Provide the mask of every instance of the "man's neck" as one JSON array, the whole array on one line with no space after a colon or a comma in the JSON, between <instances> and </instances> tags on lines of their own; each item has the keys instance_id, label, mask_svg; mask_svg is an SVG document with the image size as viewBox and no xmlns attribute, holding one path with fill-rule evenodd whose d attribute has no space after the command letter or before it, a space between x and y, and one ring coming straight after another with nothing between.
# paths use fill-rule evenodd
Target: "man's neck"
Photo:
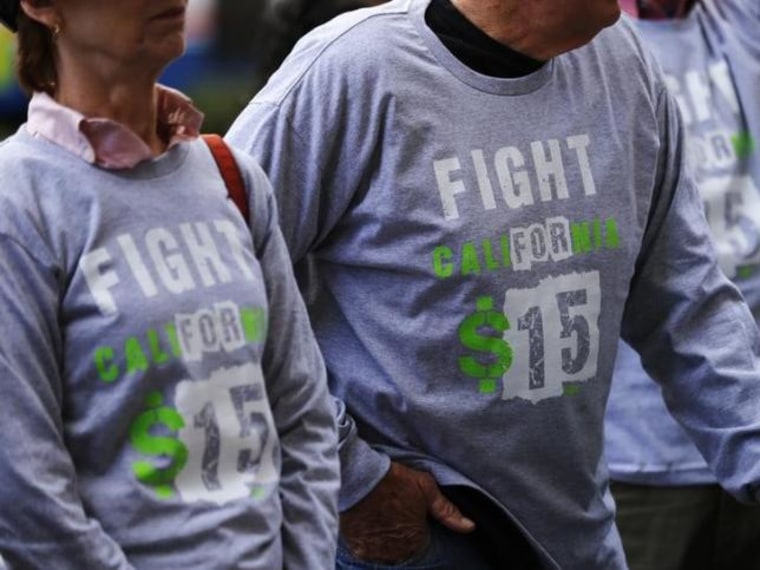
<instances>
[{"instance_id":1,"label":"man's neck","mask_svg":"<svg viewBox=\"0 0 760 570\"><path fill-rule=\"evenodd\" d=\"M492 39L471 22L453 5L451 0L431 0L425 12L425 20L428 26L455 57L470 69L487 76L503 78L514 78L526 76L542 67L544 62L534 60Z\"/></svg>"},{"instance_id":2,"label":"man's neck","mask_svg":"<svg viewBox=\"0 0 760 570\"><path fill-rule=\"evenodd\" d=\"M615 0L596 0L585 5L574 2L567 4L551 0L451 0L455 7L471 22L488 36L511 49L536 60L545 61L590 42L603 28L612 25L619 18L620 10Z\"/></svg>"},{"instance_id":3,"label":"man's neck","mask_svg":"<svg viewBox=\"0 0 760 570\"><path fill-rule=\"evenodd\" d=\"M471 22L487 35L502 44L514 48L512 44L519 40L521 33L515 23L521 20L515 16L519 13L519 4L511 1L487 0L451 0L453 5Z\"/></svg>"}]
</instances>

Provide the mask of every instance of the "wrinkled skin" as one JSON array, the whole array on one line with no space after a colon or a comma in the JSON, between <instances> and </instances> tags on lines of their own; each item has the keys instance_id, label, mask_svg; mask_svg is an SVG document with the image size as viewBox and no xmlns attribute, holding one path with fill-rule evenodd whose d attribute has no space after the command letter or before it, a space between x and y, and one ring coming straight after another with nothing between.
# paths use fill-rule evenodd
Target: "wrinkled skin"
<instances>
[{"instance_id":1,"label":"wrinkled skin","mask_svg":"<svg viewBox=\"0 0 760 570\"><path fill-rule=\"evenodd\" d=\"M377 486L361 501L341 515L340 530L344 541L354 556L361 560L387 564L396 564L408 559L425 549L428 541L428 517L432 517L453 531L464 533L474 531L474 523L462 515L455 505L442 495L434 478L428 473L411 469L399 463L392 463L389 471Z\"/></svg>"},{"instance_id":2,"label":"wrinkled skin","mask_svg":"<svg viewBox=\"0 0 760 570\"><path fill-rule=\"evenodd\" d=\"M582 46L592 40L600 31L616 22L620 15L620 7L617 0L451 0L457 9L489 36L512 49L538 60L545 61L563 53Z\"/></svg>"}]
</instances>

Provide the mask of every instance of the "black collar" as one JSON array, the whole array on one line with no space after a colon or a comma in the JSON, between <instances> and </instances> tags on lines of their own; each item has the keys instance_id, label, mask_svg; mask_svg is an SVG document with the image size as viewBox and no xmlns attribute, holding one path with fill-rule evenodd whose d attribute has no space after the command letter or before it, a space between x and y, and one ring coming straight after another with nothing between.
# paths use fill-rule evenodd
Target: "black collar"
<instances>
[{"instance_id":1,"label":"black collar","mask_svg":"<svg viewBox=\"0 0 760 570\"><path fill-rule=\"evenodd\" d=\"M475 71L488 76L502 78L513 78L525 76L539 69L544 63L517 52L491 38L472 23L448 0L432 0L425 14L425 19L427 24L452 54L464 64Z\"/></svg>"}]
</instances>

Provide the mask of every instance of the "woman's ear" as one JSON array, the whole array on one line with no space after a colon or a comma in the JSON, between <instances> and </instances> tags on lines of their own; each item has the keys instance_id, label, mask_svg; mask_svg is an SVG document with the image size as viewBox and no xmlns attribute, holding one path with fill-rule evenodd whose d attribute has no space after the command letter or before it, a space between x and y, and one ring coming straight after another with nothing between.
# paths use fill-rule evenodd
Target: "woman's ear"
<instances>
[{"instance_id":1,"label":"woman's ear","mask_svg":"<svg viewBox=\"0 0 760 570\"><path fill-rule=\"evenodd\" d=\"M61 20L53 3L51 0L20 0L20 6L27 17L41 24L50 30L59 29Z\"/></svg>"}]
</instances>

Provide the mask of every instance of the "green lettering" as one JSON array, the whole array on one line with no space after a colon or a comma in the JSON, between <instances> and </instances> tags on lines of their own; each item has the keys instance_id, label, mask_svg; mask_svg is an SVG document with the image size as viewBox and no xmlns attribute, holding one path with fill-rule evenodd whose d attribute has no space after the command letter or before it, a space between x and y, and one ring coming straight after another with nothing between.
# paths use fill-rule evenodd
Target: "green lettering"
<instances>
[{"instance_id":1,"label":"green lettering","mask_svg":"<svg viewBox=\"0 0 760 570\"><path fill-rule=\"evenodd\" d=\"M150 328L147 333L147 337L152 361L157 364L161 364L167 362L170 356L160 347L160 339L156 330Z\"/></svg>"},{"instance_id":2,"label":"green lettering","mask_svg":"<svg viewBox=\"0 0 760 570\"><path fill-rule=\"evenodd\" d=\"M574 253L585 253L591 251L591 240L588 222L571 223L571 233Z\"/></svg>"},{"instance_id":3,"label":"green lettering","mask_svg":"<svg viewBox=\"0 0 760 570\"><path fill-rule=\"evenodd\" d=\"M433 252L433 266L434 272L437 277L442 279L450 277L453 273L453 265L450 261L453 255L451 249L445 246L437 246Z\"/></svg>"},{"instance_id":4,"label":"green lettering","mask_svg":"<svg viewBox=\"0 0 760 570\"><path fill-rule=\"evenodd\" d=\"M754 274L757 269L757 266L747 265L737 267L737 278L741 279L745 279L750 277Z\"/></svg>"},{"instance_id":5,"label":"green lettering","mask_svg":"<svg viewBox=\"0 0 760 570\"><path fill-rule=\"evenodd\" d=\"M598 217L593 222L594 249L599 249L602 245L602 240L601 221Z\"/></svg>"},{"instance_id":6,"label":"green lettering","mask_svg":"<svg viewBox=\"0 0 760 570\"><path fill-rule=\"evenodd\" d=\"M145 399L148 409L139 415L129 428L130 442L139 453L160 459L155 463L143 459L133 462L132 467L133 473L140 482L153 488L160 499L169 499L174 495L173 484L176 477L183 469L187 461L189 453L184 443L172 437L162 437L152 434L156 426L175 432L186 426L184 420L176 410L163 406L163 398L159 392L153 392Z\"/></svg>"},{"instance_id":7,"label":"green lettering","mask_svg":"<svg viewBox=\"0 0 760 570\"><path fill-rule=\"evenodd\" d=\"M462 246L461 256L462 254L461 265L461 271L462 275L474 274L479 275L481 272L481 268L476 248L472 243L468 242Z\"/></svg>"},{"instance_id":8,"label":"green lettering","mask_svg":"<svg viewBox=\"0 0 760 570\"><path fill-rule=\"evenodd\" d=\"M618 227L616 221L612 216L606 220L606 247L609 249L619 249L619 234Z\"/></svg>"},{"instance_id":9,"label":"green lettering","mask_svg":"<svg viewBox=\"0 0 760 570\"><path fill-rule=\"evenodd\" d=\"M491 271L499 268L500 267L498 263L493 256L492 245L490 240L483 240L482 243L483 253L486 265L487 270Z\"/></svg>"},{"instance_id":10,"label":"green lettering","mask_svg":"<svg viewBox=\"0 0 760 570\"><path fill-rule=\"evenodd\" d=\"M467 348L477 353L478 357L471 355L459 357L459 370L466 375L479 380L479 386L480 392L485 394L494 392L497 386L496 379L500 378L511 366L513 357L512 347L504 340L503 333L510 328L510 324L506 316L499 311L495 310L492 297L479 297L476 302L477 311L464 319L460 325L458 331L460 342Z\"/></svg>"},{"instance_id":11,"label":"green lettering","mask_svg":"<svg viewBox=\"0 0 760 570\"><path fill-rule=\"evenodd\" d=\"M165 326L165 330L169 341L172 353L174 357L178 358L182 356L182 350L178 338L177 334L176 327L174 323L170 323Z\"/></svg>"},{"instance_id":12,"label":"green lettering","mask_svg":"<svg viewBox=\"0 0 760 570\"><path fill-rule=\"evenodd\" d=\"M254 343L264 341L266 330L265 314L262 308L241 308L240 312L242 324L245 336L248 342Z\"/></svg>"},{"instance_id":13,"label":"green lettering","mask_svg":"<svg viewBox=\"0 0 760 570\"><path fill-rule=\"evenodd\" d=\"M744 131L730 137L736 154L740 158L744 158L750 155L756 148L756 143L750 132Z\"/></svg>"},{"instance_id":14,"label":"green lettering","mask_svg":"<svg viewBox=\"0 0 760 570\"><path fill-rule=\"evenodd\" d=\"M130 374L139 371L144 371L148 369L149 363L141 345L136 337L129 337L125 342L124 348L126 361L126 371Z\"/></svg>"},{"instance_id":15,"label":"green lettering","mask_svg":"<svg viewBox=\"0 0 760 570\"><path fill-rule=\"evenodd\" d=\"M117 365L113 362L114 358L114 350L110 347L100 347L95 350L94 359L96 368L100 376L101 380L107 383L111 383L117 379L119 372Z\"/></svg>"}]
</instances>

